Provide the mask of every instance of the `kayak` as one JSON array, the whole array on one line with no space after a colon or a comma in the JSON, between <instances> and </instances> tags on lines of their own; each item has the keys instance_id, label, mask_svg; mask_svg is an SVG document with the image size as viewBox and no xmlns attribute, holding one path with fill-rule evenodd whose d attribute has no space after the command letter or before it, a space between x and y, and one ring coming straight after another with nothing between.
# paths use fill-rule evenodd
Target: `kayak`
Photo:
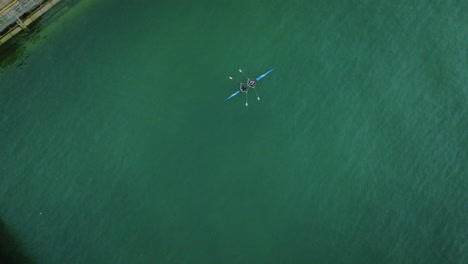
<instances>
[{"instance_id":1,"label":"kayak","mask_svg":"<svg viewBox=\"0 0 468 264\"><path fill-rule=\"evenodd\" d=\"M255 89L256 87L255 88L256 83L266 76L271 73L274 69L272 69L254 79L251 79L246 76L247 77L247 81L246 83L242 83L238 82L240 85L240 89L225 99L225 101L226 101L239 94L242 92L243 92L247 94L249 89L251 88ZM241 69L239 69L239 72L243 73ZM260 100L260 99L257 94L257 99ZM232 79L234 78L230 77L228 78ZM248 105L247 103L246 101L246 105Z\"/></svg>"}]
</instances>

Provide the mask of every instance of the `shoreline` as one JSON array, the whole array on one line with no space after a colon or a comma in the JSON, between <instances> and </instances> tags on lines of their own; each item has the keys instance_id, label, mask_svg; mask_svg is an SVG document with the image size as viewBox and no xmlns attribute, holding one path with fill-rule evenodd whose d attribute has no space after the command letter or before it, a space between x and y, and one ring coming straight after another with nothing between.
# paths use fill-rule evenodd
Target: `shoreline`
<instances>
[{"instance_id":1,"label":"shoreline","mask_svg":"<svg viewBox=\"0 0 468 264\"><path fill-rule=\"evenodd\" d=\"M61 0L45 0L40 3L35 5L31 5L26 8L18 6L22 3L17 0L10 2L4 9L3 7L0 13L0 20L2 14L9 12L13 12L12 9L16 8L16 18L13 22L8 24L3 30L3 32L0 31L0 45L5 43L19 33L29 25L40 17L52 7ZM26 15L26 17L22 17ZM16 6L14 5L19 4Z\"/></svg>"},{"instance_id":2,"label":"shoreline","mask_svg":"<svg viewBox=\"0 0 468 264\"><path fill-rule=\"evenodd\" d=\"M7 10L10 7L18 1L19 0L0 0L0 14Z\"/></svg>"}]
</instances>

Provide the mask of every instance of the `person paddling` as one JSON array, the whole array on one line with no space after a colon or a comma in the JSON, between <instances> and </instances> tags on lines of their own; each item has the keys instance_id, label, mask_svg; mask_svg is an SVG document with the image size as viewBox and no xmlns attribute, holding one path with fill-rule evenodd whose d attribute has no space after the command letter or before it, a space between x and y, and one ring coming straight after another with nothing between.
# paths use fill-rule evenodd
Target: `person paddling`
<instances>
[{"instance_id":1,"label":"person paddling","mask_svg":"<svg viewBox=\"0 0 468 264\"><path fill-rule=\"evenodd\" d=\"M250 86L244 83L242 83L240 87L240 91L243 92L247 93L247 91L250 87Z\"/></svg>"}]
</instances>

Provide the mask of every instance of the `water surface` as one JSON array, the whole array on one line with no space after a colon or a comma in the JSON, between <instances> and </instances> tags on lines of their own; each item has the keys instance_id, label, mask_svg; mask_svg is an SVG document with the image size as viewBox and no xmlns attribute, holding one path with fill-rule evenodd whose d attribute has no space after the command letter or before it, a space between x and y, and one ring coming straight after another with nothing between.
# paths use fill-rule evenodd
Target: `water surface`
<instances>
[{"instance_id":1,"label":"water surface","mask_svg":"<svg viewBox=\"0 0 468 264\"><path fill-rule=\"evenodd\" d=\"M128 1L117 4L109 0L86 0L62 4L62 11L44 16L32 39L21 39L16 56L2 66L0 77L0 181L0 215L38 263L462 263L467 261L466 126L467 107L466 16L467 5L458 1L411 3L403 1L190 1ZM242 79L238 67L254 78L272 68L277 69L257 85L261 102L250 93L248 109L243 94L227 102L223 100L238 88L227 76Z\"/></svg>"}]
</instances>

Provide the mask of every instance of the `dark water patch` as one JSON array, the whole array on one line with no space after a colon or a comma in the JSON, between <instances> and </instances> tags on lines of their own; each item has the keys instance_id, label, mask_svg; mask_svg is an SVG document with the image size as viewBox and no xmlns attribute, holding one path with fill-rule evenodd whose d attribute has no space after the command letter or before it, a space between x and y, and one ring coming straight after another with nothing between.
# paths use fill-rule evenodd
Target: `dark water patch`
<instances>
[{"instance_id":1,"label":"dark water patch","mask_svg":"<svg viewBox=\"0 0 468 264\"><path fill-rule=\"evenodd\" d=\"M5 264L29 264L34 263L24 250L23 246L20 241L16 238L14 233L9 230L1 218L0 221L0 263Z\"/></svg>"}]
</instances>

